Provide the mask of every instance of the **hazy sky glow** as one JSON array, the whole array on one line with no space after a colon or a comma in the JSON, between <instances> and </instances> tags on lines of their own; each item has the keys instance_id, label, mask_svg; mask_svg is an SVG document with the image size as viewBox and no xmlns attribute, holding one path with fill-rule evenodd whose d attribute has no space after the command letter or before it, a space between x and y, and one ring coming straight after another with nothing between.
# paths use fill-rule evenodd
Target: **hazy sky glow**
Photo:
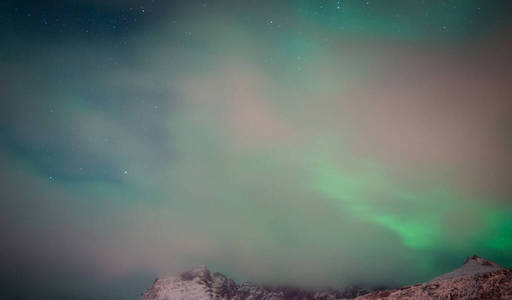
<instances>
[{"instance_id":1,"label":"hazy sky glow","mask_svg":"<svg viewBox=\"0 0 512 300\"><path fill-rule=\"evenodd\" d=\"M172 274L203 264L241 281L335 287L355 283L398 285L426 280L461 264L467 255L478 254L510 268L512 262L512 208L512 40L511 5L506 1L168 1L66 1L7 1L0 5L0 160L3 169L0 193L0 261L2 289L22 299L136 299L155 277Z\"/></svg>"}]
</instances>

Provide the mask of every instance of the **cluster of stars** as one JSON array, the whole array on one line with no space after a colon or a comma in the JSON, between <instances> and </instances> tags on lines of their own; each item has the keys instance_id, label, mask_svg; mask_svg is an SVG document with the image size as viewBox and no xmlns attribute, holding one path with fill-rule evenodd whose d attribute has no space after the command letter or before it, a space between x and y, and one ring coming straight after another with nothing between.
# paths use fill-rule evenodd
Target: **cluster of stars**
<instances>
[{"instance_id":1,"label":"cluster of stars","mask_svg":"<svg viewBox=\"0 0 512 300\"><path fill-rule=\"evenodd\" d=\"M46 5L39 8L31 6L25 6L20 4L12 9L12 15L19 18L26 18L31 19L31 24L38 24L43 26L38 26L37 30L44 32L52 33L56 32L61 33L70 33L78 31L84 33L93 33L98 34L104 32L127 32L138 22L139 18L144 16L154 11L153 7L147 7L143 5L134 7L120 8L118 12L104 12L100 14L93 8L84 8L79 14L55 5ZM155 2L153 1L145 5L150 6Z\"/></svg>"}]
</instances>

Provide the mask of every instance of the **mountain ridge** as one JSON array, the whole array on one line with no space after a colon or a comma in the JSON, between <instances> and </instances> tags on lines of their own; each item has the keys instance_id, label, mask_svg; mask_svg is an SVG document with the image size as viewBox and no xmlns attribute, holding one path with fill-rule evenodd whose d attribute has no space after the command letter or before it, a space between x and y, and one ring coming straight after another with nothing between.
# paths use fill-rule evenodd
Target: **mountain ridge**
<instances>
[{"instance_id":1,"label":"mountain ridge","mask_svg":"<svg viewBox=\"0 0 512 300\"><path fill-rule=\"evenodd\" d=\"M467 258L462 266L452 271L438 276L427 282L386 290L369 290L354 286L343 290L329 289L321 291L314 291L291 287L279 286L273 287L258 285L248 282L238 284L217 271L213 273L204 266L184 272L177 276L156 279L151 287L142 294L140 300L211 300L215 299L230 300L337 300L346 299L369 300L424 299L512 299L512 269L505 268L489 260L474 255Z\"/></svg>"}]
</instances>

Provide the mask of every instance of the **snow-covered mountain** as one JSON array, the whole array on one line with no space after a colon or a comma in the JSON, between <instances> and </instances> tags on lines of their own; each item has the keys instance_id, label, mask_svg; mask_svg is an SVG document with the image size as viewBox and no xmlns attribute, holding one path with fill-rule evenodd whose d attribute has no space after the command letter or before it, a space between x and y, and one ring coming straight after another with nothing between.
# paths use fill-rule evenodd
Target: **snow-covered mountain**
<instances>
[{"instance_id":1,"label":"snow-covered mountain","mask_svg":"<svg viewBox=\"0 0 512 300\"><path fill-rule=\"evenodd\" d=\"M374 292L357 298L357 300L375 300L416 299L448 299L452 300L456 299L501 300L512 300L512 270L503 267L493 262L475 255L471 257L468 257L462 266L450 272L441 275L425 283L408 286L397 289Z\"/></svg>"},{"instance_id":2,"label":"snow-covered mountain","mask_svg":"<svg viewBox=\"0 0 512 300\"><path fill-rule=\"evenodd\" d=\"M178 276L156 279L152 286L142 294L141 300L211 300L215 299L232 300L332 300L347 299L368 300L385 299L389 300L400 299L493 299L512 300L512 270L503 267L493 262L475 255L467 258L465 262L460 268L437 277L427 282L395 289L372 292L357 287L341 290L310 291L287 287L269 287L261 286L250 283L244 283L237 285L234 281L219 273L211 273L205 266L185 272Z\"/></svg>"},{"instance_id":3,"label":"snow-covered mountain","mask_svg":"<svg viewBox=\"0 0 512 300\"><path fill-rule=\"evenodd\" d=\"M233 281L222 274L218 273L212 273L204 267L200 267L181 274L182 275L166 278L156 279L151 288L144 292L139 300L208 300L213 299L236 300L315 300L324 300L351 299L370 291L355 287L342 290L310 291L288 287L269 287L261 286L246 282L238 285Z\"/></svg>"}]
</instances>

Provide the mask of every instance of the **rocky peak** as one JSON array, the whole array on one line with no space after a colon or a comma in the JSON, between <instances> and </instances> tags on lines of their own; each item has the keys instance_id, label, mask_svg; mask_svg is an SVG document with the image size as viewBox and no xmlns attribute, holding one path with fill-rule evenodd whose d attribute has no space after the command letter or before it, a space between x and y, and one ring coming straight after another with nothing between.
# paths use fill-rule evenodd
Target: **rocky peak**
<instances>
[{"instance_id":1,"label":"rocky peak","mask_svg":"<svg viewBox=\"0 0 512 300\"><path fill-rule=\"evenodd\" d=\"M512 299L512 270L503 267L491 261L485 259L476 255L467 258L463 265L459 268L447 273L441 275L427 282L409 286L402 287L398 289L388 290L371 293L357 298L357 300L387 300L410 299L484 299L492 300L497 299Z\"/></svg>"},{"instance_id":2,"label":"rocky peak","mask_svg":"<svg viewBox=\"0 0 512 300\"><path fill-rule=\"evenodd\" d=\"M355 287L345 290L309 291L291 287L272 287L262 286L247 282L238 285L232 280L220 273L212 273L206 267L202 266L197 268L184 272L178 276L156 279L151 288L144 292L139 300L211 300L215 299L230 300L333 300L353 298L369 291Z\"/></svg>"},{"instance_id":3,"label":"rocky peak","mask_svg":"<svg viewBox=\"0 0 512 300\"><path fill-rule=\"evenodd\" d=\"M237 293L238 288L235 282L227 278L220 273L213 273L204 266L201 266L182 273L180 275L166 278L157 278L150 289L149 289L142 294L141 300L201 300L224 299L234 299Z\"/></svg>"},{"instance_id":4,"label":"rocky peak","mask_svg":"<svg viewBox=\"0 0 512 300\"><path fill-rule=\"evenodd\" d=\"M489 260L483 258L477 255L472 256L467 258L462 266L450 272L438 276L431 280L431 282L463 276L472 275L490 272L504 269L503 267L496 263Z\"/></svg>"},{"instance_id":5,"label":"rocky peak","mask_svg":"<svg viewBox=\"0 0 512 300\"><path fill-rule=\"evenodd\" d=\"M464 264L470 264L483 266L487 267L491 267L497 269L503 269L503 267L498 264L494 262L483 258L475 254L476 255L474 255L470 257L468 256L465 261Z\"/></svg>"},{"instance_id":6,"label":"rocky peak","mask_svg":"<svg viewBox=\"0 0 512 300\"><path fill-rule=\"evenodd\" d=\"M199 267L192 269L188 271L184 272L180 275L181 279L186 281L193 280L208 282L212 280L210 271L205 267L207 266L199 266Z\"/></svg>"}]
</instances>

